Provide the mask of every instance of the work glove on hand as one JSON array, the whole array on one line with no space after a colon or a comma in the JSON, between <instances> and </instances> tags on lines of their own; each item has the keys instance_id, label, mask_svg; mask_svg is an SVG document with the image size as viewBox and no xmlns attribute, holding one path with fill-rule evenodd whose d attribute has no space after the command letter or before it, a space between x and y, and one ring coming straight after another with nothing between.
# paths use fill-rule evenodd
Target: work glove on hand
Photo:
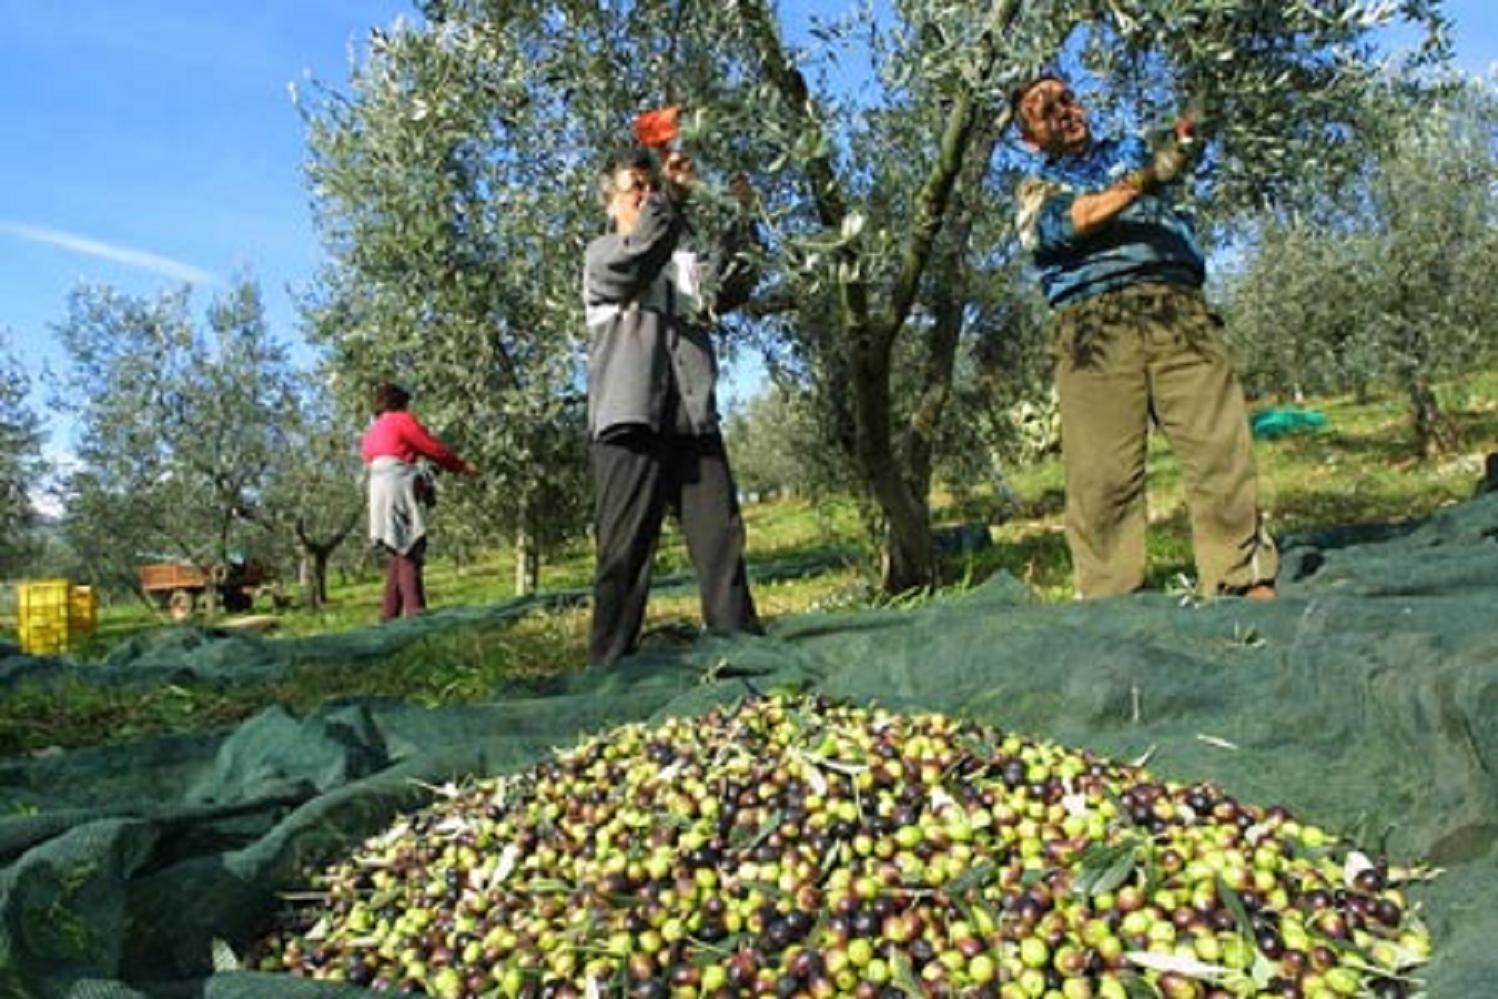
<instances>
[{"instance_id":1,"label":"work glove on hand","mask_svg":"<svg viewBox=\"0 0 1498 999\"><path fill-rule=\"evenodd\" d=\"M1131 172L1126 179L1129 184L1144 193L1149 193L1179 180L1185 173L1195 155L1197 148L1191 118L1182 118L1168 134L1155 145L1150 162L1143 167Z\"/></svg>"},{"instance_id":2,"label":"work glove on hand","mask_svg":"<svg viewBox=\"0 0 1498 999\"><path fill-rule=\"evenodd\" d=\"M668 188L678 200L685 200L690 196L697 184L697 177L694 163L688 155L679 151L672 151L666 156L662 172Z\"/></svg>"}]
</instances>

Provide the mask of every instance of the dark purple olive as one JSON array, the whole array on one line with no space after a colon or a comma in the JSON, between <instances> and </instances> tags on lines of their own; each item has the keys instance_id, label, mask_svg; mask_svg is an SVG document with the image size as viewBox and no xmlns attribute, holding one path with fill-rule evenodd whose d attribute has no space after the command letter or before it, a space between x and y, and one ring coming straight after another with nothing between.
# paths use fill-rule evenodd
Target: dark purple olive
<instances>
[{"instance_id":1,"label":"dark purple olive","mask_svg":"<svg viewBox=\"0 0 1498 999\"><path fill-rule=\"evenodd\" d=\"M1278 932L1268 927L1262 927L1255 932L1255 941L1258 948L1269 960L1277 960L1284 954L1284 943Z\"/></svg>"}]
</instances>

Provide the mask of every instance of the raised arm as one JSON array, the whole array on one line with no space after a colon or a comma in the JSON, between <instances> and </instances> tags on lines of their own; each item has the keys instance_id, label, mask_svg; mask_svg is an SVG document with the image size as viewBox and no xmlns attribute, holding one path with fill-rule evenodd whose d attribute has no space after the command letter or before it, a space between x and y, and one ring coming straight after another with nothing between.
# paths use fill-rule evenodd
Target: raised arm
<instances>
[{"instance_id":1,"label":"raised arm","mask_svg":"<svg viewBox=\"0 0 1498 999\"><path fill-rule=\"evenodd\" d=\"M1190 155L1177 140L1170 140L1152 150L1136 138L1126 143L1122 151L1124 164L1132 167L1119 181L1099 191L1076 192L1037 178L1025 180L1018 189L1020 236L1026 248L1041 253L1070 249L1106 228L1142 196L1153 193L1183 176L1190 161Z\"/></svg>"},{"instance_id":2,"label":"raised arm","mask_svg":"<svg viewBox=\"0 0 1498 999\"><path fill-rule=\"evenodd\" d=\"M1078 195L1072 200L1068 212L1072 233L1075 239L1086 239L1106 227L1142 195L1143 190L1127 179L1097 193Z\"/></svg>"},{"instance_id":3,"label":"raised arm","mask_svg":"<svg viewBox=\"0 0 1498 999\"><path fill-rule=\"evenodd\" d=\"M457 473L467 473L472 466L461 458L441 441L429 432L415 416L407 412L400 415L406 417L399 422L398 429L402 442L422 456L431 460L446 470Z\"/></svg>"},{"instance_id":4,"label":"raised arm","mask_svg":"<svg viewBox=\"0 0 1498 999\"><path fill-rule=\"evenodd\" d=\"M586 304L626 303L634 300L649 286L669 260L678 243L684 224L678 199L669 193L658 191L650 194L644 202L637 228L628 235L611 234L595 241L588 247L584 279Z\"/></svg>"}]
</instances>

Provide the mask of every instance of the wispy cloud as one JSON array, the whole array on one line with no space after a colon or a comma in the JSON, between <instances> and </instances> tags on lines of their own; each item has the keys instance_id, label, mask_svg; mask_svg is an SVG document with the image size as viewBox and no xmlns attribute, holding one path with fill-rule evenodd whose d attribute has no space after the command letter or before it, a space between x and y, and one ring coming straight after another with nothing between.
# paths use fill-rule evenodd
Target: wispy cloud
<instances>
[{"instance_id":1,"label":"wispy cloud","mask_svg":"<svg viewBox=\"0 0 1498 999\"><path fill-rule=\"evenodd\" d=\"M161 255L133 248L114 245L86 237L44 227L0 220L0 232L14 237L143 269L177 280L200 285L217 285L222 283L215 275L199 268Z\"/></svg>"}]
</instances>

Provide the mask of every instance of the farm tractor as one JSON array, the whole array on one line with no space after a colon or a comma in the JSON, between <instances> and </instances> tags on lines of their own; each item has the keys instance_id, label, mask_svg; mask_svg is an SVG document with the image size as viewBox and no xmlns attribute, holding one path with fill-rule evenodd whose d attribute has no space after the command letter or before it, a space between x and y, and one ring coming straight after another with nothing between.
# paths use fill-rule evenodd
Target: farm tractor
<instances>
[{"instance_id":1,"label":"farm tractor","mask_svg":"<svg viewBox=\"0 0 1498 999\"><path fill-rule=\"evenodd\" d=\"M278 608L281 604L279 588L259 562L249 561L214 564L205 568L183 563L159 563L140 566L138 573L142 591L174 621L184 621L200 609L220 608L226 612L235 613L250 610L257 596L266 594Z\"/></svg>"}]
</instances>

